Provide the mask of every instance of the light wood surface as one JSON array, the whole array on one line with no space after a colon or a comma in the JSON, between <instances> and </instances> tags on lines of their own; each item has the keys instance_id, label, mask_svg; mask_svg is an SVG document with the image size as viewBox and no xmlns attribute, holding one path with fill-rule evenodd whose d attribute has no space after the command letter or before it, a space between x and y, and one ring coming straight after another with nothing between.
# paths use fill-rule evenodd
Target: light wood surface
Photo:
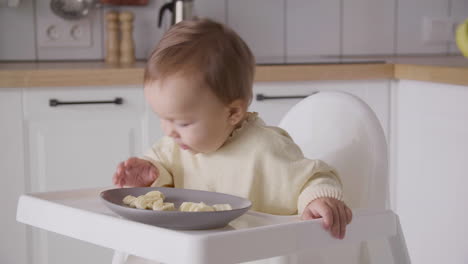
<instances>
[{"instance_id":1,"label":"light wood surface","mask_svg":"<svg viewBox=\"0 0 468 264\"><path fill-rule=\"evenodd\" d=\"M463 85L468 86L468 67L465 68L461 67L434 66L422 65L415 65L395 64L395 78L398 79L414 80L431 82L444 83L459 85Z\"/></svg>"},{"instance_id":2,"label":"light wood surface","mask_svg":"<svg viewBox=\"0 0 468 264\"><path fill-rule=\"evenodd\" d=\"M406 79L468 86L468 59L458 56L445 57L438 56L434 57L368 57L364 59L384 60L388 63L326 64L290 65L257 65L256 70L255 81L260 82L277 81L309 81L340 80L404 79ZM34 62L0 63L0 88L27 87L81 86L143 85L144 61L138 61L131 65L110 65L102 61L81 61L77 62Z\"/></svg>"},{"instance_id":3,"label":"light wood surface","mask_svg":"<svg viewBox=\"0 0 468 264\"><path fill-rule=\"evenodd\" d=\"M302 81L325 80L360 80L383 79L393 78L394 68L392 64L348 64L344 65L336 64L330 65L303 65L257 66L256 70L255 81Z\"/></svg>"}]
</instances>

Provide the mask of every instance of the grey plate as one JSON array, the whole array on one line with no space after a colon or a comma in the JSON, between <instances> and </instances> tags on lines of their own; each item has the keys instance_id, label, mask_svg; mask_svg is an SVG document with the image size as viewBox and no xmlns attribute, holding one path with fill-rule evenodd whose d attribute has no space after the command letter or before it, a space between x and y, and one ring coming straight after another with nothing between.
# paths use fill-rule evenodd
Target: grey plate
<instances>
[{"instance_id":1,"label":"grey plate","mask_svg":"<svg viewBox=\"0 0 468 264\"><path fill-rule=\"evenodd\" d=\"M251 201L240 197L221 193L186 189L157 187L138 187L136 188L122 188L112 189L101 192L100 196L107 207L117 214L125 218L146 224L175 229L194 230L220 228L225 226L231 221L245 213L251 206ZM228 211L204 212L157 211L131 208L123 204L122 199L128 195L132 195L136 197L153 190L157 190L163 193L166 197L163 201L174 203L177 209L182 202L203 202L209 205L229 203L233 209Z\"/></svg>"}]
</instances>

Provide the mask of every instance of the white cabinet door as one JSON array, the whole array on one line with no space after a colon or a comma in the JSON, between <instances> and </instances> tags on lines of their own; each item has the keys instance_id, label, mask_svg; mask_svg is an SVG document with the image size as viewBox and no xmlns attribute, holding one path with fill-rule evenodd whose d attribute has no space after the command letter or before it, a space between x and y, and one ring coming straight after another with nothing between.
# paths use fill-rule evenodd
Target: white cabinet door
<instances>
[{"instance_id":1,"label":"white cabinet door","mask_svg":"<svg viewBox=\"0 0 468 264\"><path fill-rule=\"evenodd\" d=\"M0 193L0 199L2 203L2 211L0 219L0 263L5 263L26 264L28 260L27 255L27 243L26 226L20 223L16 222L16 209L18 197L25 192L26 185L24 174L24 157L23 159L24 148L22 118L22 101L20 88L0 88L0 145L2 149L0 152L0 173L3 187Z\"/></svg>"},{"instance_id":2,"label":"white cabinet door","mask_svg":"<svg viewBox=\"0 0 468 264\"><path fill-rule=\"evenodd\" d=\"M338 91L347 92L357 96L367 103L373 109L380 121L388 140L388 135L390 96L390 80L378 80L374 81L340 81L318 82L259 82L254 84L254 97L250 107L250 111L258 112L264 121L270 125L278 125L280 121L290 108L302 99L280 99L258 100L255 98L259 95L276 97L279 96L306 96L315 92L326 91Z\"/></svg>"},{"instance_id":3,"label":"white cabinet door","mask_svg":"<svg viewBox=\"0 0 468 264\"><path fill-rule=\"evenodd\" d=\"M24 96L24 110L26 130L28 142L27 150L28 175L32 192L38 192L112 185L111 179L117 164L128 157L141 154L143 137L147 135L145 121L145 102L143 98L143 89L132 87L80 87L74 88L66 87L64 88L34 88L26 90ZM35 229L32 235L32 256L33 264L71 263L75 264L88 263L111 263L112 250L47 232ZM89 104L49 106L49 99L56 99L62 101L107 101L116 98L122 98L124 104Z\"/></svg>"},{"instance_id":4,"label":"white cabinet door","mask_svg":"<svg viewBox=\"0 0 468 264\"><path fill-rule=\"evenodd\" d=\"M235 30L243 39L251 49L258 63L283 63L285 55L284 50L285 46L284 41L285 30L284 23L285 16L284 12L285 0L227 0L228 7L227 24Z\"/></svg>"},{"instance_id":5,"label":"white cabinet door","mask_svg":"<svg viewBox=\"0 0 468 264\"><path fill-rule=\"evenodd\" d=\"M468 217L468 194L466 190L468 185L467 169L468 159L468 86L453 85L401 80L392 94L392 133L394 139L393 144L393 184L392 193L395 198L392 204L393 208L399 215L412 263L434 264L439 263L468 263L468 228L466 224Z\"/></svg>"}]
</instances>

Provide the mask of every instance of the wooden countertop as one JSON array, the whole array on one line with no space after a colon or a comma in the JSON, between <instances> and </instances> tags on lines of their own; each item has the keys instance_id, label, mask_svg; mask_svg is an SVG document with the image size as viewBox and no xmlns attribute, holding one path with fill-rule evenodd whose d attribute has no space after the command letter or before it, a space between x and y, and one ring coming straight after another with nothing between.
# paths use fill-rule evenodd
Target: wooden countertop
<instances>
[{"instance_id":1,"label":"wooden countertop","mask_svg":"<svg viewBox=\"0 0 468 264\"><path fill-rule=\"evenodd\" d=\"M405 79L463 85L468 86L468 59L460 56L439 56L399 57L352 57L340 58L341 64L322 64L257 65L255 81L302 81L325 80L362 80L385 79ZM131 66L110 66L101 61L77 61L75 62L30 62L0 63L0 88L27 87L79 86L141 85L143 78L144 62L138 62ZM374 61L382 60L387 63L360 63L364 60Z\"/></svg>"}]
</instances>

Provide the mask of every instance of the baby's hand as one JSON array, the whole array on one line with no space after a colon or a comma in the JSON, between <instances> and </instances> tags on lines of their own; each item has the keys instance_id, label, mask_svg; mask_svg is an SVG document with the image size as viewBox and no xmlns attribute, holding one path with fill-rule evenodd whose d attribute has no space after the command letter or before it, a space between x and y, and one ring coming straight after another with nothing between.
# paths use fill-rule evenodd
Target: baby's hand
<instances>
[{"instance_id":1,"label":"baby's hand","mask_svg":"<svg viewBox=\"0 0 468 264\"><path fill-rule=\"evenodd\" d=\"M346 204L334 198L323 197L314 200L308 204L303 213L301 219L305 220L312 219L323 218L323 225L325 229L329 230L332 235L337 238L342 239L344 238L346 230L346 225L350 223L352 218L352 212L346 205Z\"/></svg>"},{"instance_id":2,"label":"baby's hand","mask_svg":"<svg viewBox=\"0 0 468 264\"><path fill-rule=\"evenodd\" d=\"M144 187L149 186L156 180L159 175L158 169L152 164L148 161L134 157L132 157L125 161L120 163L119 164L115 173L113 177L113 183L120 187L126 186L135 187Z\"/></svg>"}]
</instances>

